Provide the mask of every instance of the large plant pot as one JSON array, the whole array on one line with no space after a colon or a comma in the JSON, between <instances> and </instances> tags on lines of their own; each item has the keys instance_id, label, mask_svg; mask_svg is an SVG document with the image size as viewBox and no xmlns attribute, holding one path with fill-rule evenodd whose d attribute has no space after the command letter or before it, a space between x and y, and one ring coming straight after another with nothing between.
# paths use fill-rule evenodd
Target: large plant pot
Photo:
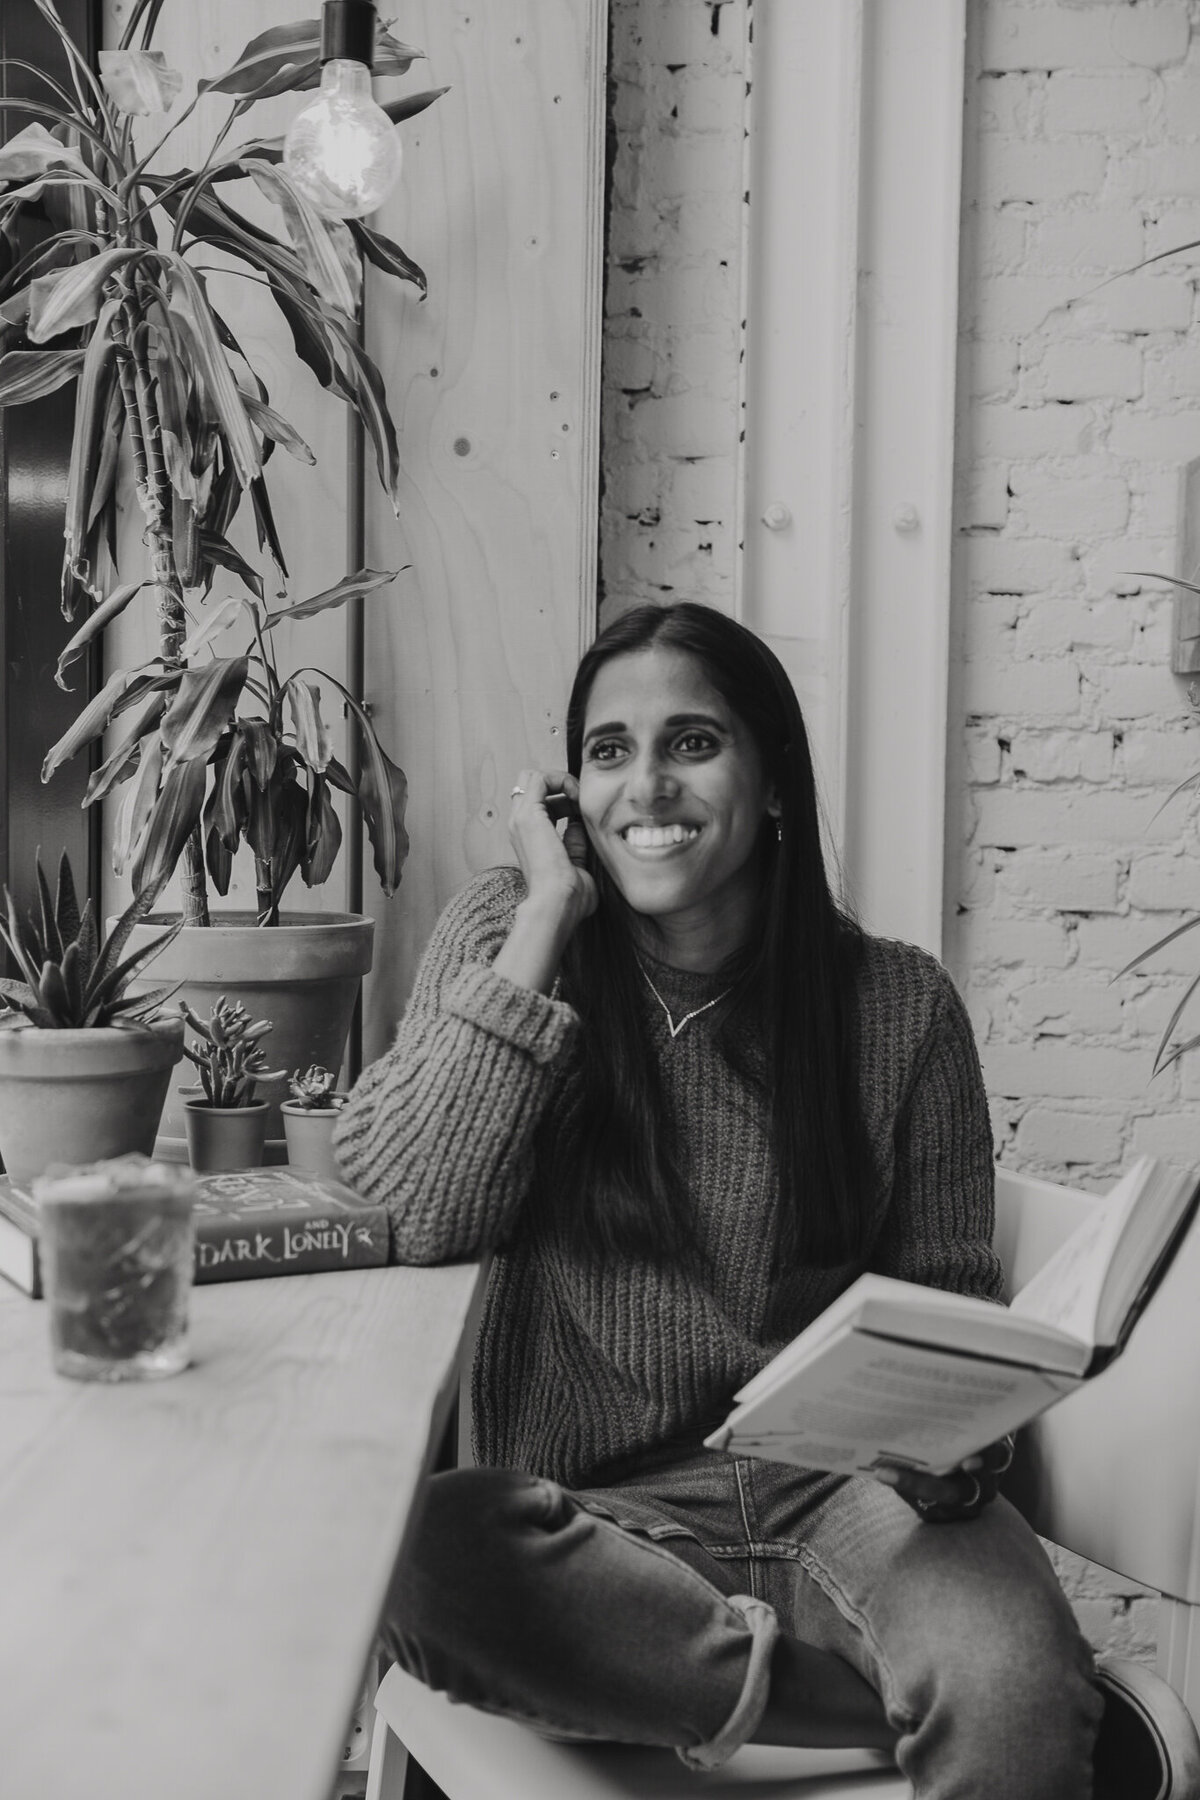
<instances>
[{"instance_id":1,"label":"large plant pot","mask_svg":"<svg viewBox=\"0 0 1200 1800\"><path fill-rule=\"evenodd\" d=\"M152 1155L172 1071L182 1057L183 1023L172 1015L143 1027L58 1030L32 1027L0 1030L0 1157L10 1178L24 1187L51 1163L79 1164L135 1152Z\"/></svg>"},{"instance_id":2,"label":"large plant pot","mask_svg":"<svg viewBox=\"0 0 1200 1800\"><path fill-rule=\"evenodd\" d=\"M206 1019L219 995L240 1002L254 1018L270 1018L274 1029L261 1040L267 1066L292 1072L317 1062L334 1071L340 1068L361 979L372 966L374 920L349 913L284 914L279 927L258 928L251 913L217 913L210 928L188 927L153 960L145 986L181 983L177 997ZM182 1096L168 1095L154 1152L161 1160L188 1161ZM287 1157L279 1103L289 1095L286 1080L259 1087L258 1096L268 1101L266 1163L284 1163ZM153 915L134 929L128 949L131 953L173 921L167 915Z\"/></svg>"}]
</instances>

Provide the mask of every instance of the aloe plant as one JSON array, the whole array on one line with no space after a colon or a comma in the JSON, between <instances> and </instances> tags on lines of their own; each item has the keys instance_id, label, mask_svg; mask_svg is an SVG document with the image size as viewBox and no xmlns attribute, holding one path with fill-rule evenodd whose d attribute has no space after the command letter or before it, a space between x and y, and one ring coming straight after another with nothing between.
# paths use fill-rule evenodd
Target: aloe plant
<instances>
[{"instance_id":1,"label":"aloe plant","mask_svg":"<svg viewBox=\"0 0 1200 1800\"><path fill-rule=\"evenodd\" d=\"M69 859L65 851L61 855L53 901L38 855L35 866L40 909L22 918L8 890L4 888L4 914L0 916L0 936L26 980L0 979L0 1029L33 1025L45 1029L73 1029L144 1025L176 989L167 985L131 996L127 991L134 978L182 930L182 919L123 961L122 954L135 925L148 914L158 895L156 887L140 892L103 940L100 936L90 898L80 910Z\"/></svg>"},{"instance_id":2,"label":"aloe plant","mask_svg":"<svg viewBox=\"0 0 1200 1800\"><path fill-rule=\"evenodd\" d=\"M271 407L266 387L211 298L202 262L216 248L272 295L298 354L323 387L356 411L373 446L380 479L398 514L399 451L382 379L355 329L365 261L425 292L425 275L399 246L357 220L328 220L316 214L283 167L281 141L226 142L233 127L257 100L318 85L320 22L314 18L264 32L147 143L135 142L135 121L170 111L182 81L150 43L164 0L134 0L119 48L101 54L98 76L86 65L50 0L32 0L63 42L70 88L35 68L45 97L20 102L36 118L0 150L0 405L20 405L75 382L75 423L67 492L61 601L66 618L81 621L59 659L56 681L140 595L157 609L158 655L135 668L116 669L44 760L42 780L114 726L123 734L88 784L85 806L128 784L112 850L116 870L129 869L135 891L161 885L179 866L186 923L207 924L207 882L227 893L234 851L243 840L253 851L260 923L277 923L281 893L297 871L310 886L326 880L341 838L329 790L341 789L361 811L384 893L395 892L407 852L405 775L386 755L363 706L332 678L315 669L281 676L268 649L272 628L381 591L398 571L360 570L322 593L271 612L261 575L229 541L229 526L248 497L260 546L286 588L288 572L264 473L276 446L308 465L316 460L295 429ZM203 94L228 96L230 106L198 170L162 170L163 147ZM115 519L121 440L126 440L144 526L145 566L136 572L118 569ZM333 756L321 710L320 681L337 686L362 756L356 778ZM250 182L279 209L283 229L274 235L251 222L228 198L231 185ZM421 54L379 28L375 64L378 76L403 76ZM243 612L252 620L254 651L217 657L213 639ZM384 103L394 123L414 115L439 97L440 88ZM240 589L206 619L193 608L230 580ZM51 234L22 252L23 218L48 220Z\"/></svg>"}]
</instances>

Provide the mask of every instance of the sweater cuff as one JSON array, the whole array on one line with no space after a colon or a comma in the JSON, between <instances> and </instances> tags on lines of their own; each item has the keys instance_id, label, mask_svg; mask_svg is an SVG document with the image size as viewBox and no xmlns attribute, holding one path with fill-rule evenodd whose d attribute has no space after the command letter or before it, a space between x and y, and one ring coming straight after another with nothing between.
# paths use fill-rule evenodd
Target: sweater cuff
<instances>
[{"instance_id":1,"label":"sweater cuff","mask_svg":"<svg viewBox=\"0 0 1200 1800\"><path fill-rule=\"evenodd\" d=\"M573 1007L511 981L486 964L468 962L450 984L443 998L444 1009L524 1052L540 1065L555 1059L573 1034L579 1020Z\"/></svg>"}]
</instances>

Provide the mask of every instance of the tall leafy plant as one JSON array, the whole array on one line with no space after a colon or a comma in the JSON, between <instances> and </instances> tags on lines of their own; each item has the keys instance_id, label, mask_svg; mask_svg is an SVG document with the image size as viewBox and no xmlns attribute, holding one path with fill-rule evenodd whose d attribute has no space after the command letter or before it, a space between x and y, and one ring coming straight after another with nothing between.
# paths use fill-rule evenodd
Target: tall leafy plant
<instances>
[{"instance_id":1,"label":"tall leafy plant","mask_svg":"<svg viewBox=\"0 0 1200 1800\"><path fill-rule=\"evenodd\" d=\"M399 450L382 378L355 329L365 261L425 293L425 275L398 245L359 221L321 218L291 181L277 139L228 143L236 124L257 101L319 84L320 21L306 20L261 33L145 146L135 143L135 121L168 113L183 82L150 43L164 0L135 0L119 48L103 53L95 75L72 42L51 0L32 0L60 38L71 70L69 87L36 68L43 97L20 103L37 118L0 149L0 406L20 405L75 382L75 425L67 490L61 605L78 626L58 661L57 682L128 606L153 604L158 618L158 654L137 667L116 669L44 760L43 778L115 727L118 742L88 783L85 806L127 784L112 849L117 872L129 867L135 891L157 887L179 868L186 923L207 924L207 884L227 893L235 850L244 841L253 853L260 923L277 923L282 892L297 871L309 886L326 880L341 841L332 788L360 807L383 891L395 891L407 851L405 774L388 758L361 703L336 682L361 753L356 777L334 756L321 710L321 670L281 674L270 647L273 628L381 591L396 572L364 570L297 604L268 609L262 576L230 540L231 522L248 502L260 549L286 584L288 568L268 493L266 467L276 447L310 465L315 455L271 404L267 388L211 296L212 253L271 295L299 357L323 387L356 411L373 446L380 481L398 513ZM206 93L230 103L198 169L162 170L163 148ZM144 525L145 564L136 571L119 569L116 518L123 440ZM375 73L400 77L421 54L378 29ZM238 184L250 183L277 209L281 228L268 232L235 204ZM240 615L250 618L252 651L217 656L213 641ZM384 103L394 123L423 110L445 89ZM199 616L217 581L241 590ZM33 216L51 227L30 247L22 224Z\"/></svg>"}]
</instances>

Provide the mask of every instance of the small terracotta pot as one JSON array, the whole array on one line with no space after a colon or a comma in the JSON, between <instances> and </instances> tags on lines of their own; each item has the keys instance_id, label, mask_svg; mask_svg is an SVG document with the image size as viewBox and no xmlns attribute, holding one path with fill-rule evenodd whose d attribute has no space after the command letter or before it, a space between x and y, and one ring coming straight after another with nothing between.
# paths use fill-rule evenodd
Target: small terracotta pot
<instances>
[{"instance_id":1,"label":"small terracotta pot","mask_svg":"<svg viewBox=\"0 0 1200 1800\"><path fill-rule=\"evenodd\" d=\"M221 1172L261 1165L263 1158L268 1119L267 1101L259 1100L242 1107L225 1108L212 1106L203 1100L187 1099L184 1106L184 1119L190 1165L197 1172Z\"/></svg>"},{"instance_id":2,"label":"small terracotta pot","mask_svg":"<svg viewBox=\"0 0 1200 1800\"><path fill-rule=\"evenodd\" d=\"M344 1180L334 1155L332 1133L341 1112L340 1108L306 1108L293 1101L284 1101L281 1106L289 1164L340 1181Z\"/></svg>"}]
</instances>

